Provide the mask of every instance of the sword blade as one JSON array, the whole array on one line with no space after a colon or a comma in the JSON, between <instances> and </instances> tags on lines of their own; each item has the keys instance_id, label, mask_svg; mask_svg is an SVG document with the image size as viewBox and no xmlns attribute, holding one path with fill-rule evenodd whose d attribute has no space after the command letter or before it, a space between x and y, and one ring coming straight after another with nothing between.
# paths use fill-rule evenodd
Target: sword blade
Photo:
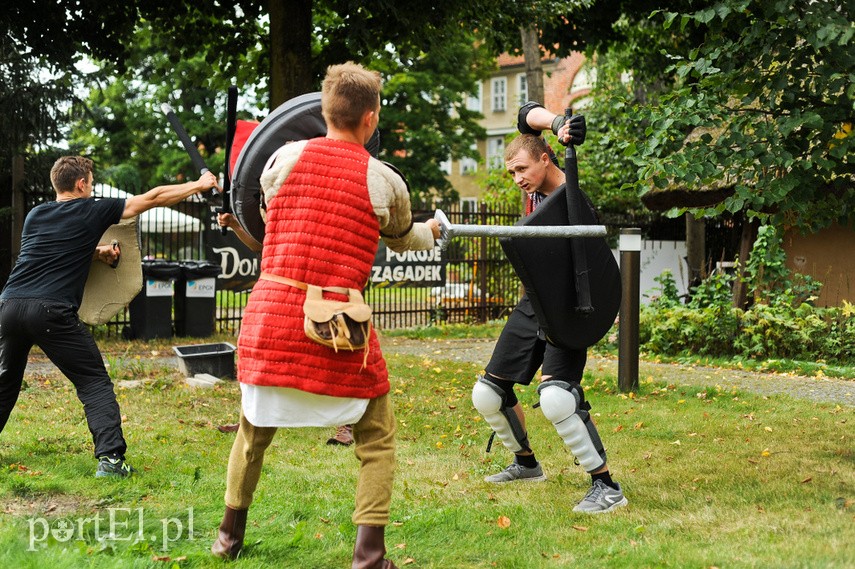
<instances>
[{"instance_id":1,"label":"sword blade","mask_svg":"<svg viewBox=\"0 0 855 569\"><path fill-rule=\"evenodd\" d=\"M607 235L606 227L602 225L549 226L504 226L470 225L452 224L449 229L449 236L454 237L504 237L527 238L585 238L602 237Z\"/></svg>"},{"instance_id":2,"label":"sword blade","mask_svg":"<svg viewBox=\"0 0 855 569\"><path fill-rule=\"evenodd\" d=\"M170 105L163 103L161 108L177 135L195 168L202 174L209 170L204 160L190 138L179 119L178 119Z\"/></svg>"},{"instance_id":3,"label":"sword blade","mask_svg":"<svg viewBox=\"0 0 855 569\"><path fill-rule=\"evenodd\" d=\"M451 224L444 212L438 209L435 213L435 218L439 223L441 236L439 243L442 249L446 249L450 240L455 237L540 238L587 238L604 237L608 234L605 225L577 225L555 226L507 226Z\"/></svg>"},{"instance_id":4,"label":"sword blade","mask_svg":"<svg viewBox=\"0 0 855 569\"><path fill-rule=\"evenodd\" d=\"M218 213L232 213L231 200L231 176L230 165L231 149L236 128L236 109L238 94L238 88L233 85L229 87L227 97L227 115L225 159L225 170L223 186L223 203L222 207L218 209ZM228 227L221 227L221 234L226 235L228 231Z\"/></svg>"}]
</instances>

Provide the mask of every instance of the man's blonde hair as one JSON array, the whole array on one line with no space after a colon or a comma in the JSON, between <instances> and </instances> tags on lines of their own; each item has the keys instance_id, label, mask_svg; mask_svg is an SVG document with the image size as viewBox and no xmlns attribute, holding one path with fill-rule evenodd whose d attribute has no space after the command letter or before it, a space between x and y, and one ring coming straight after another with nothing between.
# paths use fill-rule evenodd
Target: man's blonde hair
<instances>
[{"instance_id":1,"label":"man's blonde hair","mask_svg":"<svg viewBox=\"0 0 855 569\"><path fill-rule=\"evenodd\" d=\"M81 156L64 156L56 160L50 172L50 177L52 185L56 192L69 192L73 191L76 183L79 179L88 179L89 173L93 171L94 165L92 160Z\"/></svg>"},{"instance_id":2,"label":"man's blonde hair","mask_svg":"<svg viewBox=\"0 0 855 569\"><path fill-rule=\"evenodd\" d=\"M533 159L538 160L544 153L549 154L548 146L542 137L529 134L521 134L507 145L505 152L505 161L507 162L516 156L521 150L525 150Z\"/></svg>"},{"instance_id":3,"label":"man's blonde hair","mask_svg":"<svg viewBox=\"0 0 855 569\"><path fill-rule=\"evenodd\" d=\"M368 70L352 61L347 63L329 66L322 84L322 113L326 121L336 128L350 130L358 127L364 113L377 110L382 86L381 78L379 72Z\"/></svg>"}]
</instances>

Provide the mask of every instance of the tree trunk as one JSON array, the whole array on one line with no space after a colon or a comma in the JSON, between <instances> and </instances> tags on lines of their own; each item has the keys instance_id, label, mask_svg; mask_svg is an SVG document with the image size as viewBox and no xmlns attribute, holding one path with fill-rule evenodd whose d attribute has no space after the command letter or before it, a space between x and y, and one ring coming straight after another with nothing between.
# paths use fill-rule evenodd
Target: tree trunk
<instances>
[{"instance_id":1,"label":"tree trunk","mask_svg":"<svg viewBox=\"0 0 855 569\"><path fill-rule=\"evenodd\" d=\"M749 256L754 243L757 237L759 226L759 220L744 218L741 236L737 272L737 278L734 284L734 300L733 305L737 308L746 308L748 295L747 286L745 282L745 273Z\"/></svg>"},{"instance_id":2,"label":"tree trunk","mask_svg":"<svg viewBox=\"0 0 855 569\"><path fill-rule=\"evenodd\" d=\"M535 23L528 26L520 28L522 44L525 62L526 81L528 92L527 97L529 101L534 101L544 105L545 103L542 61L542 56L539 43L539 34Z\"/></svg>"},{"instance_id":3,"label":"tree trunk","mask_svg":"<svg viewBox=\"0 0 855 569\"><path fill-rule=\"evenodd\" d=\"M705 244L705 220L695 218L692 214L687 212L685 215L688 280L689 288L693 287L700 283L704 276L706 259Z\"/></svg>"},{"instance_id":4,"label":"tree trunk","mask_svg":"<svg viewBox=\"0 0 855 569\"><path fill-rule=\"evenodd\" d=\"M23 156L18 155L13 157L12 164L12 200L11 204L12 212L12 244L11 248L12 258L12 264L14 265L20 252L24 220L26 215L25 204L25 198L23 189L25 161Z\"/></svg>"},{"instance_id":5,"label":"tree trunk","mask_svg":"<svg viewBox=\"0 0 855 569\"><path fill-rule=\"evenodd\" d=\"M268 11L270 19L270 71L269 98L271 111L286 101L296 96L316 90L313 80L311 58L312 0L268 0Z\"/></svg>"}]
</instances>

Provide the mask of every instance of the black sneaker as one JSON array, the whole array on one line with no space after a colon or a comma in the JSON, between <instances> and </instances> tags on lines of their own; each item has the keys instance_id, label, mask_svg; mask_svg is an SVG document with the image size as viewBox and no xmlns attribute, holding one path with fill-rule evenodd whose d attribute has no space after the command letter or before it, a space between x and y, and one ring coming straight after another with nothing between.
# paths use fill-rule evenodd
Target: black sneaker
<instances>
[{"instance_id":1,"label":"black sneaker","mask_svg":"<svg viewBox=\"0 0 855 569\"><path fill-rule=\"evenodd\" d=\"M99 462L95 476L98 477L129 477L137 471L128 464L120 457L103 456L98 458Z\"/></svg>"}]
</instances>

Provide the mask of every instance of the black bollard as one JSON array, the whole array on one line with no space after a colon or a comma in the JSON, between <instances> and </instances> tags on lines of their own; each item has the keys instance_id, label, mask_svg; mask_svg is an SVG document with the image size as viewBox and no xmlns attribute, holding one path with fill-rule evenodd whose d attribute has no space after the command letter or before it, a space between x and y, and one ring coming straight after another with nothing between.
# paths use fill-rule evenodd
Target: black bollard
<instances>
[{"instance_id":1,"label":"black bollard","mask_svg":"<svg viewBox=\"0 0 855 569\"><path fill-rule=\"evenodd\" d=\"M619 242L621 279L622 283L622 296L619 321L619 342L618 385L620 392L637 392L639 387L639 344L640 272L641 231L638 227L621 229Z\"/></svg>"}]
</instances>

